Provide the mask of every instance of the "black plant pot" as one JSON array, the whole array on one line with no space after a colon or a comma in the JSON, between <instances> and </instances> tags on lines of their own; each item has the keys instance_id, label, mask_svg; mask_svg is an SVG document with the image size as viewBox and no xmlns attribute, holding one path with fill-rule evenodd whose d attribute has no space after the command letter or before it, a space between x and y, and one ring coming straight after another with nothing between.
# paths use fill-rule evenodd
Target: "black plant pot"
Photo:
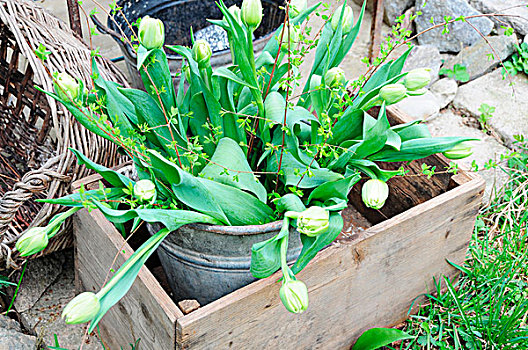
<instances>
[{"instance_id":1,"label":"black plant pot","mask_svg":"<svg viewBox=\"0 0 528 350\"><path fill-rule=\"evenodd\" d=\"M123 32L129 39L132 33L127 23L134 23L137 19L147 15L162 20L165 25L166 45L183 45L190 46L191 42L190 28L192 28L196 38L199 31L212 25L206 19L221 19L223 15L213 0L121 0L116 4L123 9L114 16L115 21L108 17L107 28L94 16L91 16L95 24L102 33L111 35L121 48L132 80L130 83L137 88L141 88L143 84L136 68L136 55L133 49L121 39ZM284 11L278 7L284 2L280 0L263 0L263 19L261 24L255 32L254 45L256 56L262 50L274 31L280 26L284 18ZM211 58L211 64L213 68L228 65L231 61L230 50L223 45L213 45L213 54ZM166 50L170 69L174 77L181 69L182 57L169 50ZM243 0L224 0L227 7L236 4L240 6Z\"/></svg>"}]
</instances>

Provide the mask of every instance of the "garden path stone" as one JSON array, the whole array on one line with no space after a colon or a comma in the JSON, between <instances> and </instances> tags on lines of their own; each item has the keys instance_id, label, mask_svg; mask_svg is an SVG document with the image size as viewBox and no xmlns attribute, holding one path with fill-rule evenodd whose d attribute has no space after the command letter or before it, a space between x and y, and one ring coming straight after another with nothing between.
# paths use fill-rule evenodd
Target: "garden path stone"
<instances>
[{"instance_id":1,"label":"garden path stone","mask_svg":"<svg viewBox=\"0 0 528 350\"><path fill-rule=\"evenodd\" d=\"M23 325L28 329L33 330L42 337L44 343L49 346L54 345L53 334L57 334L60 346L67 349L75 349L79 348L87 326L86 324L78 325L67 325L61 318L61 314L64 307L76 294L75 286L74 265L73 250L62 251L51 254L52 258L62 261L60 272L54 280L29 309L17 310L20 314ZM44 258L36 259L31 261L32 266L28 265L26 272L35 275L37 271L41 274L35 277L46 278L42 273L45 268L35 268L36 265L45 265L49 264L49 259ZM90 336L83 346L83 350L101 350L101 345L95 336ZM21 292L25 288L21 286Z\"/></svg>"},{"instance_id":2,"label":"garden path stone","mask_svg":"<svg viewBox=\"0 0 528 350\"><path fill-rule=\"evenodd\" d=\"M528 119L526 115L528 108L528 78L523 74L518 74L511 78L514 85L515 95L513 95L513 90L507 77L503 80L500 67L494 71L464 85L459 88L457 94L453 103L454 107L465 111L477 118L481 114L478 110L483 102L495 108L494 116L488 121L491 128L501 137L505 144L511 147L513 145L514 135L528 135Z\"/></svg>"},{"instance_id":3,"label":"garden path stone","mask_svg":"<svg viewBox=\"0 0 528 350\"><path fill-rule=\"evenodd\" d=\"M20 325L14 320L4 315L0 315L0 350L34 350L38 348L38 342L36 337L22 333Z\"/></svg>"},{"instance_id":4,"label":"garden path stone","mask_svg":"<svg viewBox=\"0 0 528 350\"><path fill-rule=\"evenodd\" d=\"M399 102L395 105L415 120L424 120L428 119L433 118L439 113L441 106L440 101L428 90L424 95L416 96L410 96Z\"/></svg>"},{"instance_id":5,"label":"garden path stone","mask_svg":"<svg viewBox=\"0 0 528 350\"><path fill-rule=\"evenodd\" d=\"M467 117L463 117L454 113L450 110L446 110L441 113L435 118L427 122L430 131L433 136L459 136L472 137L482 140L479 142L470 142L473 146L473 154L466 158L454 161L466 170L471 169L473 160L480 168L479 174L483 177L486 182L486 190L484 200L488 202L493 193L495 188L499 189L509 177L499 169L482 170L484 165L491 159L498 162L501 154L507 154L511 151L495 138L486 134L480 130L468 125L472 123Z\"/></svg>"},{"instance_id":6,"label":"garden path stone","mask_svg":"<svg viewBox=\"0 0 528 350\"><path fill-rule=\"evenodd\" d=\"M51 254L47 256L29 261L18 292L14 305L17 311L21 313L25 312L31 309L62 272L63 266L66 258L61 254Z\"/></svg>"},{"instance_id":7,"label":"garden path stone","mask_svg":"<svg viewBox=\"0 0 528 350\"><path fill-rule=\"evenodd\" d=\"M433 45L416 45L412 50L404 65L403 72L407 72L417 68L427 68L431 69L430 73L432 82L439 80L439 71L442 64L442 57L438 49Z\"/></svg>"},{"instance_id":8,"label":"garden path stone","mask_svg":"<svg viewBox=\"0 0 528 350\"><path fill-rule=\"evenodd\" d=\"M468 16L481 14L476 9L469 5L466 0L416 0L416 11L422 11L422 15L415 20L417 33L432 27L430 20L433 17L436 24L444 22L444 16L450 16L454 18L461 16ZM458 52L465 46L472 45L482 38L469 24L459 21L449 25L449 34L442 34L443 29L442 27L431 30L419 36L417 41L421 44L430 44L434 45L442 52ZM468 20L474 26L484 35L488 35L494 27L494 23L488 18L482 17Z\"/></svg>"},{"instance_id":9,"label":"garden path stone","mask_svg":"<svg viewBox=\"0 0 528 350\"><path fill-rule=\"evenodd\" d=\"M457 64L465 66L469 75L469 80L473 80L485 74L490 72L498 66L501 60L505 60L507 58L514 52L517 41L517 37L514 35L510 36L502 35L497 36L489 36L486 38L489 42L489 43L482 39L473 45L465 48L460 51L458 55L446 61L442 67L443 68L452 69ZM488 59L490 54L493 55L493 60ZM490 47L490 44L493 48L493 51Z\"/></svg>"},{"instance_id":10,"label":"garden path stone","mask_svg":"<svg viewBox=\"0 0 528 350\"><path fill-rule=\"evenodd\" d=\"M498 26L502 26L505 24L500 22L501 21L508 23L518 33L522 35L528 34L528 7L526 7L526 1L522 0L470 0L470 4L475 7L475 9L484 13L498 13L512 15L517 17L505 17L507 16L500 17L500 21L492 17L491 18ZM505 11L504 9L509 9Z\"/></svg>"},{"instance_id":11,"label":"garden path stone","mask_svg":"<svg viewBox=\"0 0 528 350\"><path fill-rule=\"evenodd\" d=\"M393 0L389 1L384 1L384 9L385 21L391 25L394 25L396 18L404 14L407 9L414 5L414 0Z\"/></svg>"},{"instance_id":12,"label":"garden path stone","mask_svg":"<svg viewBox=\"0 0 528 350\"><path fill-rule=\"evenodd\" d=\"M430 88L431 93L436 97L440 105L441 110L442 109L448 106L454 99L456 95L458 90L458 86L457 82L453 79L447 78L443 78L432 84Z\"/></svg>"}]
</instances>

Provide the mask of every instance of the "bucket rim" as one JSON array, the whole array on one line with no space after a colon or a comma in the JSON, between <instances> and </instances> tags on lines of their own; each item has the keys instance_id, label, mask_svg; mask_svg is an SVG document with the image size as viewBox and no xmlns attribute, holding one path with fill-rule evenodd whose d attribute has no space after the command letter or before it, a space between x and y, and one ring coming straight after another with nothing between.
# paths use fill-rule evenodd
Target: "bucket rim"
<instances>
[{"instance_id":1,"label":"bucket rim","mask_svg":"<svg viewBox=\"0 0 528 350\"><path fill-rule=\"evenodd\" d=\"M161 3L151 7L146 11L145 10L145 15L149 15L149 13L153 12L161 8L162 9L171 5L179 5L190 2L194 2L198 0L168 0ZM137 59L137 55L129 44L125 43L121 40L112 36L113 39L117 42L119 46L126 50L127 56L134 60ZM269 33L258 38L253 40L254 46L259 45L263 43L267 43L272 37L280 27L282 23L272 30ZM227 54L231 52L229 48L223 50L213 51L211 58L222 56ZM172 51L165 52L168 59L175 60L181 60L182 56ZM116 24L112 19L113 18L107 17L107 27L112 30L117 31ZM177 45L179 44L164 44L164 46L170 46ZM263 0L269 3L275 3L271 0ZM118 3L124 2L126 0L122 0Z\"/></svg>"},{"instance_id":2,"label":"bucket rim","mask_svg":"<svg viewBox=\"0 0 528 350\"><path fill-rule=\"evenodd\" d=\"M280 231L283 223L282 220L278 220L269 223L256 225L235 226L223 225L215 225L199 223L194 223L183 225L180 229L186 227L193 230L197 230L224 235L233 236L247 236L263 234L267 233ZM158 222L154 223L149 223L147 224L157 230L158 226L162 226L162 224Z\"/></svg>"}]
</instances>

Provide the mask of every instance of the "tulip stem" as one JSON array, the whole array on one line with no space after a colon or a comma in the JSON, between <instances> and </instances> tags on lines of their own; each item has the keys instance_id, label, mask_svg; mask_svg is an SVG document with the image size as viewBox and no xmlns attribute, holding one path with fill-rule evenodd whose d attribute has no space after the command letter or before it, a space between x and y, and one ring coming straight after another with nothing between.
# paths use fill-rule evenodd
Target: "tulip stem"
<instances>
[{"instance_id":1,"label":"tulip stem","mask_svg":"<svg viewBox=\"0 0 528 350\"><path fill-rule=\"evenodd\" d=\"M283 220L283 225L281 229L280 235L283 236L281 239L280 253L281 257L281 268L283 275L283 283L291 280L295 280L295 276L292 276L293 274L287 263L287 252L289 237L289 217L285 216Z\"/></svg>"},{"instance_id":2,"label":"tulip stem","mask_svg":"<svg viewBox=\"0 0 528 350\"><path fill-rule=\"evenodd\" d=\"M258 82L256 71L254 54L253 39L253 30L249 28L248 29L247 34L247 38L248 56L249 62L252 68L255 79Z\"/></svg>"},{"instance_id":3,"label":"tulip stem","mask_svg":"<svg viewBox=\"0 0 528 350\"><path fill-rule=\"evenodd\" d=\"M55 229L55 228L72 215L82 208L83 207L74 207L62 213L57 215L50 221L46 227L47 228L48 238L52 238L59 231Z\"/></svg>"}]
</instances>

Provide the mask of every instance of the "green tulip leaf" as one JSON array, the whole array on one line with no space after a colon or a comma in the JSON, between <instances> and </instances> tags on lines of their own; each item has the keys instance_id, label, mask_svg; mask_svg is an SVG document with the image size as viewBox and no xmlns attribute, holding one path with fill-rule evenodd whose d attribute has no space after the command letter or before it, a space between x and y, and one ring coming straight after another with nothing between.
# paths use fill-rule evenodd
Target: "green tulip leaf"
<instances>
[{"instance_id":1,"label":"green tulip leaf","mask_svg":"<svg viewBox=\"0 0 528 350\"><path fill-rule=\"evenodd\" d=\"M405 127L396 129L395 127L391 129L396 132L400 137L402 142L408 141L413 139L426 138L430 138L431 136L430 132L427 125L419 123L414 123L416 124L409 125Z\"/></svg>"},{"instance_id":2,"label":"green tulip leaf","mask_svg":"<svg viewBox=\"0 0 528 350\"><path fill-rule=\"evenodd\" d=\"M123 188L134 187L135 182L127 177L113 170L98 164L92 161L77 150L73 148L69 148L74 154L77 158L79 165L85 165L87 169L93 170L99 174L111 185L115 187Z\"/></svg>"},{"instance_id":3,"label":"green tulip leaf","mask_svg":"<svg viewBox=\"0 0 528 350\"><path fill-rule=\"evenodd\" d=\"M99 189L86 191L82 193L78 192L58 198L52 199L38 199L35 201L39 202L59 205L73 207L83 207L84 202L89 202L93 200L103 201L108 200L113 200L121 198L125 195L122 188L108 188L103 190L103 191Z\"/></svg>"},{"instance_id":4,"label":"green tulip leaf","mask_svg":"<svg viewBox=\"0 0 528 350\"><path fill-rule=\"evenodd\" d=\"M92 61L92 68L95 86L104 91L106 95L106 103L105 105L108 116L111 121L114 128L118 128L121 134L127 137L133 137L134 133L134 129L131 123L137 124L138 121L135 112L135 107L118 89L120 86L115 82L104 80L101 76L94 57Z\"/></svg>"},{"instance_id":5,"label":"green tulip leaf","mask_svg":"<svg viewBox=\"0 0 528 350\"><path fill-rule=\"evenodd\" d=\"M238 76L226 67L220 67L215 69L213 76L219 76L235 82L241 85L246 86L251 89L257 89L257 87L247 82Z\"/></svg>"},{"instance_id":6,"label":"green tulip leaf","mask_svg":"<svg viewBox=\"0 0 528 350\"><path fill-rule=\"evenodd\" d=\"M372 328L363 333L358 339L352 348L352 350L374 350L389 345L394 342L401 340L412 339L413 337L402 331L398 329L382 328Z\"/></svg>"},{"instance_id":7,"label":"green tulip leaf","mask_svg":"<svg viewBox=\"0 0 528 350\"><path fill-rule=\"evenodd\" d=\"M174 87L166 55L163 49L155 49L148 52L148 56L139 70L144 86L145 90L162 109L168 114L177 107Z\"/></svg>"},{"instance_id":8,"label":"green tulip leaf","mask_svg":"<svg viewBox=\"0 0 528 350\"><path fill-rule=\"evenodd\" d=\"M163 229L151 237L137 249L131 257L124 263L103 288L107 289L106 293L99 298L100 304L100 311L95 315L90 324L88 333L90 333L94 330L98 323L110 308L116 304L129 290L138 274L141 268L163 240L171 232L167 229Z\"/></svg>"},{"instance_id":9,"label":"green tulip leaf","mask_svg":"<svg viewBox=\"0 0 528 350\"><path fill-rule=\"evenodd\" d=\"M363 159L351 159L348 163L348 167L346 168L356 169L360 171L369 177L373 179L378 179L382 181L387 182L391 178L401 173L399 170L386 170L382 169L375 163L371 161Z\"/></svg>"},{"instance_id":10,"label":"green tulip leaf","mask_svg":"<svg viewBox=\"0 0 528 350\"><path fill-rule=\"evenodd\" d=\"M308 198L307 203L311 203L312 201L317 200L323 203L327 201L335 198L347 201L348 195L353 186L360 180L361 176L358 174L353 174L343 179L332 181L327 182L319 186L313 190L310 194Z\"/></svg>"},{"instance_id":11,"label":"green tulip leaf","mask_svg":"<svg viewBox=\"0 0 528 350\"><path fill-rule=\"evenodd\" d=\"M281 266L281 247L282 241L289 233L288 225L285 225L277 235L265 241L257 243L252 246L251 262L250 271L255 278L264 278L268 277L278 270ZM286 224L289 220L285 220Z\"/></svg>"},{"instance_id":12,"label":"green tulip leaf","mask_svg":"<svg viewBox=\"0 0 528 350\"><path fill-rule=\"evenodd\" d=\"M296 195L292 193L289 193L273 201L276 207L279 212L284 212L288 211L301 212L307 209L306 207L300 198Z\"/></svg>"},{"instance_id":13,"label":"green tulip leaf","mask_svg":"<svg viewBox=\"0 0 528 350\"><path fill-rule=\"evenodd\" d=\"M93 202L108 220L115 223L124 223L134 219L138 218L146 222L153 223L158 222L162 224L171 231L174 231L183 225L191 223L199 223L219 225L222 223L221 222L208 215L203 214L193 211L174 209L139 209L119 210L110 208L98 201L94 200Z\"/></svg>"},{"instance_id":14,"label":"green tulip leaf","mask_svg":"<svg viewBox=\"0 0 528 350\"><path fill-rule=\"evenodd\" d=\"M301 240L303 244L303 248L297 260L292 268L293 273L296 274L302 270L316 255L319 251L335 240L341 232L343 228L343 220L340 214L335 212L330 212L330 218L329 227L327 231L315 237L309 237L301 233Z\"/></svg>"},{"instance_id":15,"label":"green tulip leaf","mask_svg":"<svg viewBox=\"0 0 528 350\"><path fill-rule=\"evenodd\" d=\"M362 128L364 116L364 111L360 109L356 109L351 107L348 107L342 116L338 120L334 126L332 130L332 137L329 142L334 145L341 145L341 143L347 140L351 140L362 136Z\"/></svg>"},{"instance_id":16,"label":"green tulip leaf","mask_svg":"<svg viewBox=\"0 0 528 350\"><path fill-rule=\"evenodd\" d=\"M222 138L219 142L210 162L201 172L200 176L204 178L213 180L233 187L253 193L258 199L264 203L267 201L267 192L264 186L257 179L247 161L244 153L240 146L236 142L229 138Z\"/></svg>"},{"instance_id":17,"label":"green tulip leaf","mask_svg":"<svg viewBox=\"0 0 528 350\"><path fill-rule=\"evenodd\" d=\"M413 139L403 142L399 151L390 148L386 148L368 157L369 160L377 161L390 162L410 161L424 158L437 153L441 153L449 150L458 144L465 141L478 141L478 139L465 137L436 137L434 138L425 138Z\"/></svg>"},{"instance_id":18,"label":"green tulip leaf","mask_svg":"<svg viewBox=\"0 0 528 350\"><path fill-rule=\"evenodd\" d=\"M176 147L171 143L175 142L182 147L187 148L187 140L180 134L181 128L177 131L168 120L172 119L168 111L163 111L150 94L138 89L118 89L121 93L134 103L136 112L139 119L143 120L151 128L153 128L149 133L154 135L157 139L158 143L162 145L166 152L172 157L176 158L177 156ZM181 125L181 121L177 118L179 124Z\"/></svg>"},{"instance_id":19,"label":"green tulip leaf","mask_svg":"<svg viewBox=\"0 0 528 350\"><path fill-rule=\"evenodd\" d=\"M205 186L201 183L200 179L186 172L154 150L149 150L152 165L155 170L156 174L168 184L169 184L176 198L191 208L205 214L209 215L226 224L231 224L221 207L214 197Z\"/></svg>"}]
</instances>

